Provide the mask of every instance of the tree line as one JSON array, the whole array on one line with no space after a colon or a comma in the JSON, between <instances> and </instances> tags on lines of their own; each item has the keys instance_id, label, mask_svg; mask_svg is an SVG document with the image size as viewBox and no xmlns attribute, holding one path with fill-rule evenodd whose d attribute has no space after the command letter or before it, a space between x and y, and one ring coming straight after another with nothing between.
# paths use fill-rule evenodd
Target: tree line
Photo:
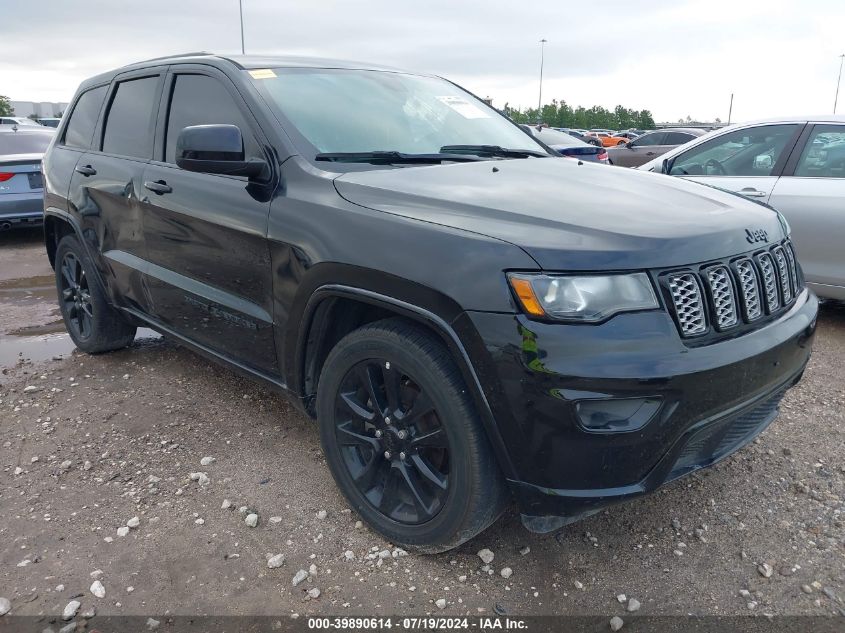
<instances>
[{"instance_id":1,"label":"tree line","mask_svg":"<svg viewBox=\"0 0 845 633\"><path fill-rule=\"evenodd\" d=\"M648 110L636 110L617 105L612 111L600 106L595 106L588 108L580 106L574 108L563 101L552 100L551 103L543 105L541 110L534 108L527 108L523 110L511 107L506 103L501 111L517 123L535 123L539 121L545 123L551 127L560 127L582 129L601 128L614 130L637 129L652 129L656 126L652 113Z\"/></svg>"}]
</instances>

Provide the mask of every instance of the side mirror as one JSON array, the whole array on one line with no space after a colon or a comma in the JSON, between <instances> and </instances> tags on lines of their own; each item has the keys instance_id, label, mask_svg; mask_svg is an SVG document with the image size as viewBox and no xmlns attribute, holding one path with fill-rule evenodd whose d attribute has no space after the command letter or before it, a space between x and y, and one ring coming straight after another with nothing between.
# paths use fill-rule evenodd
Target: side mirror
<instances>
[{"instance_id":1,"label":"side mirror","mask_svg":"<svg viewBox=\"0 0 845 633\"><path fill-rule=\"evenodd\" d=\"M182 129L177 138L176 149L176 164L187 171L214 174L241 176L252 178L259 176L267 166L264 160L245 160L241 130L236 125L212 124L206 125L190 126Z\"/></svg>"},{"instance_id":2,"label":"side mirror","mask_svg":"<svg viewBox=\"0 0 845 633\"><path fill-rule=\"evenodd\" d=\"M633 142L634 141L630 140L624 144L625 147L629 149L631 149L633 146L634 148Z\"/></svg>"}]
</instances>

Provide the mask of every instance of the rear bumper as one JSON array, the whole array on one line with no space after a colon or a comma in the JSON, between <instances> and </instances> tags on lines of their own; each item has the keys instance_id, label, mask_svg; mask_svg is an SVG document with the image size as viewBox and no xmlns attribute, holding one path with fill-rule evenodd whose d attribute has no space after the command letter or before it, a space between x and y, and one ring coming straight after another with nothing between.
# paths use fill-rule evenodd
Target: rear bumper
<instances>
[{"instance_id":1,"label":"rear bumper","mask_svg":"<svg viewBox=\"0 0 845 633\"><path fill-rule=\"evenodd\" d=\"M818 306L816 297L806 290L780 319L735 339L695 348L684 346L668 314L657 312L620 315L597 327L534 323L518 315L472 313L468 315L484 344L473 350L473 363L491 386L487 394L511 467L507 477L528 528L546 532L617 502L642 495L695 470L707 467L744 446L774 420L782 394L800 379L811 352ZM620 404L644 402L630 409L630 418L604 427L589 427L584 412L588 407L602 415Z\"/></svg>"},{"instance_id":2,"label":"rear bumper","mask_svg":"<svg viewBox=\"0 0 845 633\"><path fill-rule=\"evenodd\" d=\"M16 226L34 225L43 223L43 191L36 191L31 193L14 193L0 194L0 225L7 223Z\"/></svg>"}]
</instances>

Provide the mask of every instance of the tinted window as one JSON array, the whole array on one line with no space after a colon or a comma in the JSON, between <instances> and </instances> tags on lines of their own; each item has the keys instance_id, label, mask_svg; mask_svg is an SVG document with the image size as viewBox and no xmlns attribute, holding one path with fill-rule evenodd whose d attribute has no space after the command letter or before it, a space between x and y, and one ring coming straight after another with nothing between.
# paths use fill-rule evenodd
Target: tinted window
<instances>
[{"instance_id":1,"label":"tinted window","mask_svg":"<svg viewBox=\"0 0 845 633\"><path fill-rule=\"evenodd\" d=\"M737 130L720 135L706 142L700 144L678 155L670 170L672 175L743 176L769 176L786 148L797 127L794 123L788 125L767 125Z\"/></svg>"},{"instance_id":2,"label":"tinted window","mask_svg":"<svg viewBox=\"0 0 845 633\"><path fill-rule=\"evenodd\" d=\"M90 145L91 138L95 127L98 115L107 91L107 85L84 92L79 98L72 112L66 129L64 141L66 145L87 149Z\"/></svg>"},{"instance_id":3,"label":"tinted window","mask_svg":"<svg viewBox=\"0 0 845 633\"><path fill-rule=\"evenodd\" d=\"M804 177L845 178L845 126L839 125L816 125L803 151L795 171L795 176Z\"/></svg>"},{"instance_id":4,"label":"tinted window","mask_svg":"<svg viewBox=\"0 0 845 633\"><path fill-rule=\"evenodd\" d=\"M241 131L244 138L245 152L247 158L260 156L260 150L250 131L250 127L232 96L221 82L214 78L202 75L177 75L172 91L172 95L167 125L165 155L165 162L175 163L175 151L177 138L182 129L189 126L209 124L225 124L236 125Z\"/></svg>"},{"instance_id":5,"label":"tinted window","mask_svg":"<svg viewBox=\"0 0 845 633\"><path fill-rule=\"evenodd\" d=\"M639 147L642 146L647 146L664 145L663 141L666 135L664 132L654 132L656 133L647 134L640 137L633 141L633 146Z\"/></svg>"},{"instance_id":6,"label":"tinted window","mask_svg":"<svg viewBox=\"0 0 845 633\"><path fill-rule=\"evenodd\" d=\"M582 142L566 133L546 128L539 130L535 128L531 128L531 133L537 138L549 145L558 145L579 146L583 144Z\"/></svg>"},{"instance_id":7,"label":"tinted window","mask_svg":"<svg viewBox=\"0 0 845 633\"><path fill-rule=\"evenodd\" d=\"M54 133L48 130L40 131L20 131L16 132L8 132L0 133L0 155L38 153L44 153L53 137Z\"/></svg>"},{"instance_id":8,"label":"tinted window","mask_svg":"<svg viewBox=\"0 0 845 633\"><path fill-rule=\"evenodd\" d=\"M680 145L685 143L697 137L691 134L684 133L678 132L668 132L662 144L669 145Z\"/></svg>"},{"instance_id":9,"label":"tinted window","mask_svg":"<svg viewBox=\"0 0 845 633\"><path fill-rule=\"evenodd\" d=\"M107 153L144 158L151 158L153 139L150 128L156 97L158 77L147 77L147 78L125 81L118 84L106 119L102 150Z\"/></svg>"}]
</instances>

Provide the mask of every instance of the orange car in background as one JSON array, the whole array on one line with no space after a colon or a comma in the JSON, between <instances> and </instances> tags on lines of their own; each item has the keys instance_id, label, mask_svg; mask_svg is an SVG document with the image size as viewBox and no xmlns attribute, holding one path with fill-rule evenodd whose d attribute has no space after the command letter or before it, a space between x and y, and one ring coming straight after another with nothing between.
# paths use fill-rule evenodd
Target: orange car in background
<instances>
[{"instance_id":1,"label":"orange car in background","mask_svg":"<svg viewBox=\"0 0 845 633\"><path fill-rule=\"evenodd\" d=\"M616 136L603 132L588 132L585 136L591 136L599 139L603 146L604 147L613 147L625 144L630 140L624 137Z\"/></svg>"}]
</instances>

